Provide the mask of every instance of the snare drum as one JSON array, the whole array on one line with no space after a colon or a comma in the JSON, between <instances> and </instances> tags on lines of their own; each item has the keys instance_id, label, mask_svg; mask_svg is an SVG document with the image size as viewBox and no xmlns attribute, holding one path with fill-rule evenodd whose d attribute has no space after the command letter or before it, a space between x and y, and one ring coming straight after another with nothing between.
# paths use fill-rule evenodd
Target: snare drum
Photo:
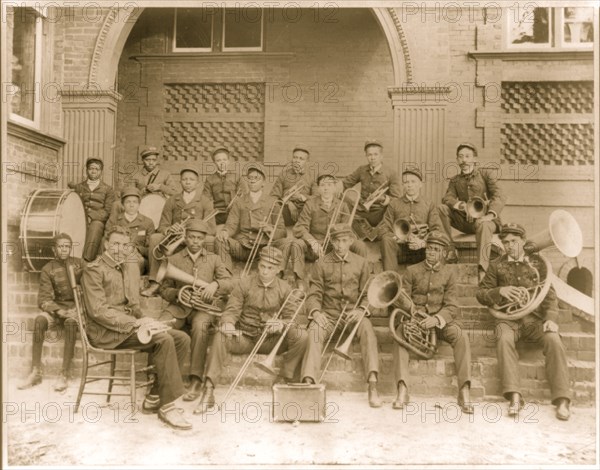
<instances>
[{"instance_id":1,"label":"snare drum","mask_svg":"<svg viewBox=\"0 0 600 470\"><path fill-rule=\"evenodd\" d=\"M81 199L77 193L72 190L39 189L32 192L28 197L25 204L20 226L20 239L24 266L28 271L39 272L45 264L54 259L53 245L54 237L60 233L69 234L73 242L71 256L81 258L85 243L87 227L85 210Z\"/></svg>"},{"instance_id":2,"label":"snare drum","mask_svg":"<svg viewBox=\"0 0 600 470\"><path fill-rule=\"evenodd\" d=\"M139 208L139 212L144 215L150 218L154 223L156 229L158 229L162 213L163 208L166 202L166 200L162 195L153 193L154 194L148 194L142 197Z\"/></svg>"}]
</instances>

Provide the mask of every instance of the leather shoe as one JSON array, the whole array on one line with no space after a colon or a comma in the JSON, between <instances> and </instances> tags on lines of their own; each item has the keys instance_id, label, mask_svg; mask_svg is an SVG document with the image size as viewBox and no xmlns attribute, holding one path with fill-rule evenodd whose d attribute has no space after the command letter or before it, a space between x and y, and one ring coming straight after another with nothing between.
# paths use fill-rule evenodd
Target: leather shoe
<instances>
[{"instance_id":1,"label":"leather shoe","mask_svg":"<svg viewBox=\"0 0 600 470\"><path fill-rule=\"evenodd\" d=\"M570 403L569 399L565 398L560 398L556 406L556 415L557 419L565 421L569 420L570 414Z\"/></svg>"},{"instance_id":2,"label":"leather shoe","mask_svg":"<svg viewBox=\"0 0 600 470\"><path fill-rule=\"evenodd\" d=\"M468 383L465 383L459 391L458 396L458 404L464 414L474 414L474 408L470 401L470 387Z\"/></svg>"},{"instance_id":3,"label":"leather shoe","mask_svg":"<svg viewBox=\"0 0 600 470\"><path fill-rule=\"evenodd\" d=\"M369 382L368 389L368 398L369 406L373 408L378 408L382 406L382 403L379 397L376 386L376 382Z\"/></svg>"},{"instance_id":4,"label":"leather shoe","mask_svg":"<svg viewBox=\"0 0 600 470\"><path fill-rule=\"evenodd\" d=\"M302 381L302 383L307 384L315 384L315 380L310 377L304 377Z\"/></svg>"},{"instance_id":5,"label":"leather shoe","mask_svg":"<svg viewBox=\"0 0 600 470\"><path fill-rule=\"evenodd\" d=\"M519 392L514 392L511 397L509 406L508 411L508 416L516 416L522 408L524 405L524 401L521 396Z\"/></svg>"},{"instance_id":6,"label":"leather shoe","mask_svg":"<svg viewBox=\"0 0 600 470\"><path fill-rule=\"evenodd\" d=\"M456 248L453 246L448 249L448 251L446 257L446 263L449 264L454 264L458 263L458 254Z\"/></svg>"},{"instance_id":7,"label":"leather shoe","mask_svg":"<svg viewBox=\"0 0 600 470\"><path fill-rule=\"evenodd\" d=\"M151 297L156 295L158 290L160 286L157 282L151 281L150 282L149 287L145 289L140 292L140 295L147 297Z\"/></svg>"},{"instance_id":8,"label":"leather shoe","mask_svg":"<svg viewBox=\"0 0 600 470\"><path fill-rule=\"evenodd\" d=\"M22 383L19 384L17 388L21 390L27 389L39 384L42 382L42 375L41 368L37 367L33 367L31 372Z\"/></svg>"},{"instance_id":9,"label":"leather shoe","mask_svg":"<svg viewBox=\"0 0 600 470\"><path fill-rule=\"evenodd\" d=\"M202 396L196 408L194 409L193 414L202 414L214 408L216 403L214 395L214 387L211 383L203 388Z\"/></svg>"},{"instance_id":10,"label":"leather shoe","mask_svg":"<svg viewBox=\"0 0 600 470\"><path fill-rule=\"evenodd\" d=\"M393 409L403 409L406 404L407 404L409 399L407 387L403 381L401 381L398 386L397 396L392 405Z\"/></svg>"},{"instance_id":11,"label":"leather shoe","mask_svg":"<svg viewBox=\"0 0 600 470\"><path fill-rule=\"evenodd\" d=\"M62 372L59 376L53 386L54 390L58 392L62 392L66 390L68 386L68 380L66 374L67 373Z\"/></svg>"},{"instance_id":12,"label":"leather shoe","mask_svg":"<svg viewBox=\"0 0 600 470\"><path fill-rule=\"evenodd\" d=\"M147 394L144 399L141 410L143 414L152 414L158 412L160 405L160 400L159 395Z\"/></svg>"},{"instance_id":13,"label":"leather shoe","mask_svg":"<svg viewBox=\"0 0 600 470\"><path fill-rule=\"evenodd\" d=\"M170 403L161 407L158 411L158 416L160 420L164 422L168 425L175 429L188 430L192 429L192 424L186 420L184 416L183 417L184 410L180 408L175 407L174 403Z\"/></svg>"},{"instance_id":14,"label":"leather shoe","mask_svg":"<svg viewBox=\"0 0 600 470\"><path fill-rule=\"evenodd\" d=\"M202 382L199 378L194 376L188 391L183 396L183 401L193 401L197 399L201 395L202 391Z\"/></svg>"}]
</instances>

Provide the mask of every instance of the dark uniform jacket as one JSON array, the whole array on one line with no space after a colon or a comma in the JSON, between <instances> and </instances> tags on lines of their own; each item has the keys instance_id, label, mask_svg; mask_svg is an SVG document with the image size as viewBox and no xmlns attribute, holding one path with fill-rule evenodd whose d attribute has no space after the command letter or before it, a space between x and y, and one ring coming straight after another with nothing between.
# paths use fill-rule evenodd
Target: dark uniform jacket
<instances>
[{"instance_id":1,"label":"dark uniform jacket","mask_svg":"<svg viewBox=\"0 0 600 470\"><path fill-rule=\"evenodd\" d=\"M267 286L263 284L257 273L242 278L235 284L221 318L221 324L232 323L247 336L255 337L261 334L265 326L266 321L274 317L282 306L287 296L292 290L291 286L285 281L277 277ZM289 301L279 317L283 321L291 319L298 305L297 303Z\"/></svg>"},{"instance_id":2,"label":"dark uniform jacket","mask_svg":"<svg viewBox=\"0 0 600 470\"><path fill-rule=\"evenodd\" d=\"M264 220L268 214L276 198L266 194L264 190L259 200L254 205L249 196L235 200L223 229L227 231L229 236L237 240L245 247L250 248L253 244L256 238L260 225ZM284 238L287 233L284 224L283 217L280 217L277 225L275 229L274 240ZM276 205L271 217L270 223L274 225L278 214L280 205ZM266 233L263 237L263 243L268 242Z\"/></svg>"},{"instance_id":3,"label":"dark uniform jacket","mask_svg":"<svg viewBox=\"0 0 600 470\"><path fill-rule=\"evenodd\" d=\"M343 260L333 251L324 257L322 261L315 263L315 271L312 279L306 306L310 319L315 311L319 311L325 313L328 319L335 321L339 316L346 302L348 303L347 311L352 310L369 277L368 261L350 251ZM358 306L367 308L368 300L365 294Z\"/></svg>"},{"instance_id":4,"label":"dark uniform jacket","mask_svg":"<svg viewBox=\"0 0 600 470\"><path fill-rule=\"evenodd\" d=\"M492 307L508 302L499 293L501 287L508 286L524 287L529 288L537 285L535 269L544 269L543 262L538 256L534 255L528 258L526 256L523 261L511 261L506 254L491 262L484 278L480 284L476 295L477 299L481 304ZM556 294L552 286L539 308L535 310L531 313L543 320L550 320L556 322L558 315L558 303Z\"/></svg>"},{"instance_id":5,"label":"dark uniform jacket","mask_svg":"<svg viewBox=\"0 0 600 470\"><path fill-rule=\"evenodd\" d=\"M499 218L506 201L506 197L498 184L497 179L492 170L481 169L475 168L470 175L459 174L451 179L446 193L442 200L442 202L452 209L459 201L467 202L475 197L488 198L490 202L488 208L488 212L493 212L496 216L495 222L500 228L501 224Z\"/></svg>"},{"instance_id":6,"label":"dark uniform jacket","mask_svg":"<svg viewBox=\"0 0 600 470\"><path fill-rule=\"evenodd\" d=\"M160 184L160 187L158 191L154 191L154 193L161 193L166 198L172 195L176 192L175 185L172 180L171 175L168 171L164 170L157 166L152 172L148 172L144 167L138 172L135 174L133 183L141 192L142 196L151 193L153 193L146 188L151 183L156 184Z\"/></svg>"},{"instance_id":7,"label":"dark uniform jacket","mask_svg":"<svg viewBox=\"0 0 600 470\"><path fill-rule=\"evenodd\" d=\"M457 298L458 292L455 270L449 265L439 263L432 268L425 260L417 264L409 266L403 278L403 288L407 294L411 297L417 309L423 310L430 315L435 315L441 317L445 323L449 323L454 319L458 312Z\"/></svg>"},{"instance_id":8,"label":"dark uniform jacket","mask_svg":"<svg viewBox=\"0 0 600 470\"><path fill-rule=\"evenodd\" d=\"M143 315L138 304L130 302L128 298L135 298L135 294L127 294L126 286L128 282L124 277L122 267L111 258L105 252L94 261L88 264L83 272L81 280L87 320L86 331L91 344L97 347L109 349L115 348L136 330L135 320Z\"/></svg>"},{"instance_id":9,"label":"dark uniform jacket","mask_svg":"<svg viewBox=\"0 0 600 470\"><path fill-rule=\"evenodd\" d=\"M235 173L227 171L224 175L215 172L207 177L204 183L203 194L208 198L212 200L215 208L220 210L225 211L232 200L240 189L244 192L248 192L246 185L243 180L239 179Z\"/></svg>"},{"instance_id":10,"label":"dark uniform jacket","mask_svg":"<svg viewBox=\"0 0 600 470\"><path fill-rule=\"evenodd\" d=\"M295 237L303 239L309 243L316 239L318 242L323 242L333 215L340 203L340 199L334 197L330 207L326 208L320 196L313 196L305 204L293 229L293 233ZM337 223L343 223L349 220L350 207L348 203L344 201L341 210L342 214L338 219Z\"/></svg>"},{"instance_id":11,"label":"dark uniform jacket","mask_svg":"<svg viewBox=\"0 0 600 470\"><path fill-rule=\"evenodd\" d=\"M366 164L359 167L351 174L343 180L344 189L351 188L360 182L361 184L361 202L363 202L376 190L385 182L389 189L386 194L392 198L398 198L402 196L401 181L396 171L383 164L378 170L373 173L371 171L370 165ZM382 207L381 203L375 203L371 208Z\"/></svg>"},{"instance_id":12,"label":"dark uniform jacket","mask_svg":"<svg viewBox=\"0 0 600 470\"><path fill-rule=\"evenodd\" d=\"M442 230L442 228L437 207L425 198L420 195L412 201L404 194L400 199L395 198L391 200L384 217L384 233L388 233L393 234L393 223L398 219L410 219L411 214L417 224L428 224L428 231L438 230Z\"/></svg>"},{"instance_id":13,"label":"dark uniform jacket","mask_svg":"<svg viewBox=\"0 0 600 470\"><path fill-rule=\"evenodd\" d=\"M85 263L82 259L71 257L64 261L58 259L49 261L42 269L40 273L40 279L38 295L38 305L41 310L49 313L53 313L60 309L69 309L75 306L72 287L69 284L67 272L67 263L74 267L75 274L77 283L79 283Z\"/></svg>"},{"instance_id":14,"label":"dark uniform jacket","mask_svg":"<svg viewBox=\"0 0 600 470\"><path fill-rule=\"evenodd\" d=\"M213 212L214 208L211 200L203 195L199 189L196 189L196 193L194 198L191 202L186 204L183 198L183 193L176 194L167 199L163 208L159 225L158 232L165 234L167 230L171 225L183 221L186 217L191 216L191 218L203 219ZM213 217L207 222L209 230L209 235L215 235L216 231L216 227L215 218Z\"/></svg>"},{"instance_id":15,"label":"dark uniform jacket","mask_svg":"<svg viewBox=\"0 0 600 470\"><path fill-rule=\"evenodd\" d=\"M125 217L125 213L113 213L106 224L105 232L107 232L114 226L121 226L127 228L130 232L137 249L144 257L148 257L148 242L149 238L155 231L154 224L152 220L148 217L139 213L133 221L129 222Z\"/></svg>"},{"instance_id":16,"label":"dark uniform jacket","mask_svg":"<svg viewBox=\"0 0 600 470\"><path fill-rule=\"evenodd\" d=\"M168 258L169 264L174 266L202 281L209 283L214 281L218 281L219 287L216 294L221 295L226 295L230 293L233 287L234 282L230 271L217 254L207 252L205 248L202 248L195 263L187 249L178 252ZM178 280L166 279L161 284L159 291L161 297L171 303L167 309L175 318L184 318L191 313L193 309L179 304L178 300L178 295L180 288L188 284Z\"/></svg>"},{"instance_id":17,"label":"dark uniform jacket","mask_svg":"<svg viewBox=\"0 0 600 470\"><path fill-rule=\"evenodd\" d=\"M292 165L287 165L280 173L275 181L271 191L271 195L281 199L287 194L289 190L297 184L303 185L302 189L295 195L302 195L307 198L318 193L318 189L315 176L305 169L304 173L300 173L296 172Z\"/></svg>"},{"instance_id":18,"label":"dark uniform jacket","mask_svg":"<svg viewBox=\"0 0 600 470\"><path fill-rule=\"evenodd\" d=\"M102 181L99 184L92 192L90 189L86 180L77 184L71 186L82 199L86 214L89 220L105 222L107 221L111 212L112 206L115 200L115 194L113 188Z\"/></svg>"}]
</instances>

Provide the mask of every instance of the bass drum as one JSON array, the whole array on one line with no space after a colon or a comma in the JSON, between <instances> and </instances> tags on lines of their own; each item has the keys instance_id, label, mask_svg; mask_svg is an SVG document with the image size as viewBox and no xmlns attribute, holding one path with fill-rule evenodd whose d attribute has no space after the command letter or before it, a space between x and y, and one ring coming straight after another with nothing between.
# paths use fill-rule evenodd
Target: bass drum
<instances>
[{"instance_id":1,"label":"bass drum","mask_svg":"<svg viewBox=\"0 0 600 470\"><path fill-rule=\"evenodd\" d=\"M163 208L167 200L161 195L157 194L148 194L143 196L140 203L139 210L140 213L150 218L154 223L156 229L158 228L160 221L162 213Z\"/></svg>"},{"instance_id":2,"label":"bass drum","mask_svg":"<svg viewBox=\"0 0 600 470\"><path fill-rule=\"evenodd\" d=\"M20 239L24 266L28 271L39 272L46 263L55 258L53 250L53 240L56 235L63 233L70 235L73 245L71 256L82 258L87 228L85 211L82 200L76 192L72 190L39 189L32 192L27 198L20 226Z\"/></svg>"}]
</instances>

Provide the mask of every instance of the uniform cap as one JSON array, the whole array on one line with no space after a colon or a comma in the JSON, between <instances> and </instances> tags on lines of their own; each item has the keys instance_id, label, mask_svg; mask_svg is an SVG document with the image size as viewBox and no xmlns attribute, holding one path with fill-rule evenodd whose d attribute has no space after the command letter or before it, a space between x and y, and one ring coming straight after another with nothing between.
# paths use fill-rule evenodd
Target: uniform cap
<instances>
[{"instance_id":1,"label":"uniform cap","mask_svg":"<svg viewBox=\"0 0 600 470\"><path fill-rule=\"evenodd\" d=\"M88 158L85 165L87 169L91 164L98 164L102 170L104 166L104 165L102 160L98 158Z\"/></svg>"},{"instance_id":2,"label":"uniform cap","mask_svg":"<svg viewBox=\"0 0 600 470\"><path fill-rule=\"evenodd\" d=\"M431 232L430 232L426 238L426 243L437 244L443 246L441 247L446 247L449 245L449 241L446 235L439 231L435 230Z\"/></svg>"},{"instance_id":3,"label":"uniform cap","mask_svg":"<svg viewBox=\"0 0 600 470\"><path fill-rule=\"evenodd\" d=\"M264 168L260 163L256 162L252 162L246 167L246 171L245 172L246 176L252 171L256 171L262 174L265 179L266 177L266 173Z\"/></svg>"},{"instance_id":4,"label":"uniform cap","mask_svg":"<svg viewBox=\"0 0 600 470\"><path fill-rule=\"evenodd\" d=\"M121 201L123 201L126 197L131 196L135 196L139 198L137 199L141 199L140 191L135 187L126 187L122 192L121 197Z\"/></svg>"},{"instance_id":5,"label":"uniform cap","mask_svg":"<svg viewBox=\"0 0 600 470\"><path fill-rule=\"evenodd\" d=\"M402 175L407 174L412 174L416 176L422 181L423 181L422 173L421 172L417 166L412 166L408 167L402 171Z\"/></svg>"},{"instance_id":6,"label":"uniform cap","mask_svg":"<svg viewBox=\"0 0 600 470\"><path fill-rule=\"evenodd\" d=\"M310 151L309 150L306 146L300 145L296 145L293 149L292 153L293 153L297 151L302 151L310 155Z\"/></svg>"},{"instance_id":7,"label":"uniform cap","mask_svg":"<svg viewBox=\"0 0 600 470\"><path fill-rule=\"evenodd\" d=\"M181 175L185 172L192 172L196 174L196 176L200 177L200 173L199 172L196 168L191 166L189 166L182 168L180 171L180 175Z\"/></svg>"},{"instance_id":8,"label":"uniform cap","mask_svg":"<svg viewBox=\"0 0 600 470\"><path fill-rule=\"evenodd\" d=\"M355 235L350 225L341 223L340 224L336 224L332 226L331 231L331 237L334 238L346 235L356 236Z\"/></svg>"},{"instance_id":9,"label":"uniform cap","mask_svg":"<svg viewBox=\"0 0 600 470\"><path fill-rule=\"evenodd\" d=\"M277 266L281 266L283 262L283 254L281 250L272 246L265 246L260 252L260 260L264 261Z\"/></svg>"},{"instance_id":10,"label":"uniform cap","mask_svg":"<svg viewBox=\"0 0 600 470\"><path fill-rule=\"evenodd\" d=\"M201 219L195 218L194 219L190 219L186 224L186 231L192 231L201 232L207 234L209 230L208 229L208 224Z\"/></svg>"},{"instance_id":11,"label":"uniform cap","mask_svg":"<svg viewBox=\"0 0 600 470\"><path fill-rule=\"evenodd\" d=\"M160 153L158 149L156 147L152 146L147 146L142 149L140 156L142 160L151 155L159 155Z\"/></svg>"},{"instance_id":12,"label":"uniform cap","mask_svg":"<svg viewBox=\"0 0 600 470\"><path fill-rule=\"evenodd\" d=\"M469 142L461 142L457 147L456 153L458 154L459 151L463 148L467 148L471 149L474 153L474 154L476 157L478 152L475 145Z\"/></svg>"},{"instance_id":13,"label":"uniform cap","mask_svg":"<svg viewBox=\"0 0 600 470\"><path fill-rule=\"evenodd\" d=\"M509 234L513 234L525 238L525 231L524 227L519 224L513 223L508 223L503 225L502 226L499 234L499 238L503 239L505 237Z\"/></svg>"},{"instance_id":14,"label":"uniform cap","mask_svg":"<svg viewBox=\"0 0 600 470\"><path fill-rule=\"evenodd\" d=\"M381 148L383 148L383 144L379 140L375 139L369 139L365 142L364 147L365 152L369 146L377 146Z\"/></svg>"},{"instance_id":15,"label":"uniform cap","mask_svg":"<svg viewBox=\"0 0 600 470\"><path fill-rule=\"evenodd\" d=\"M320 175L317 179L317 185L319 185L322 180L326 179L330 179L334 181L334 182L337 181L337 177L335 175L331 174L322 174L324 175Z\"/></svg>"}]
</instances>

